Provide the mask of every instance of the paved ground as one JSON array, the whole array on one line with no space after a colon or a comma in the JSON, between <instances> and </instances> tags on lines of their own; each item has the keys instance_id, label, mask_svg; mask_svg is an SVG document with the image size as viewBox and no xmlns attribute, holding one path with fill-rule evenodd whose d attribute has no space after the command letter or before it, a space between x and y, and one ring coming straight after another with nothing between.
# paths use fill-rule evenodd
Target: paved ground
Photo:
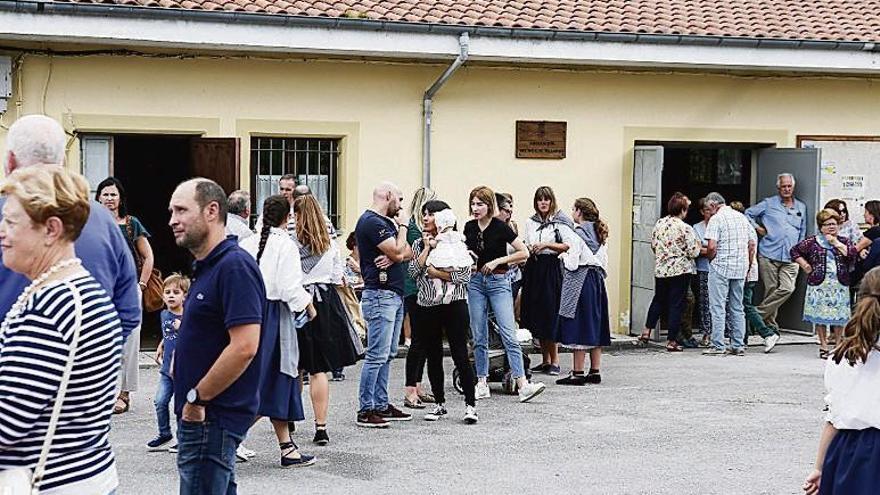
<instances>
[{"instance_id":1,"label":"paved ground","mask_svg":"<svg viewBox=\"0 0 880 495\"><path fill-rule=\"evenodd\" d=\"M464 406L450 386L451 419L431 424L418 418L381 432L354 427L358 371L349 369L349 380L333 385L330 427L331 445L323 448L312 446L310 420L302 424L295 438L305 451L319 456L316 466L287 471L277 466L277 448L268 423L263 421L252 430L246 444L259 453L253 461L238 465L239 494L453 493L718 494L796 494L812 462L821 419L822 397L822 365L814 345L779 346L775 352L766 356L753 347L747 357L703 357L695 350L677 356L649 349L625 351L605 356L602 385L581 387L557 387L548 376L539 378L549 384L547 392L531 404L519 404L515 398L497 393L478 404L480 424L469 426L459 422ZM156 370L142 369L142 390L134 396L133 411L115 419L112 441L119 460L120 494L168 494L176 492L175 456L165 453L147 453L144 445L154 433L151 399L156 383ZM395 392L402 386L403 361L393 363Z\"/></svg>"}]
</instances>

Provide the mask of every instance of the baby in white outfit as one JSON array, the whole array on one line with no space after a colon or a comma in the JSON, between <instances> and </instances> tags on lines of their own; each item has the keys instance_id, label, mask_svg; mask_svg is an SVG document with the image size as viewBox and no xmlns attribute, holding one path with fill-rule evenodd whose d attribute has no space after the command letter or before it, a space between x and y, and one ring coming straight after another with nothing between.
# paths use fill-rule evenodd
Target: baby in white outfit
<instances>
[{"instance_id":1,"label":"baby in white outfit","mask_svg":"<svg viewBox=\"0 0 880 495\"><path fill-rule=\"evenodd\" d=\"M460 232L453 230L457 220L451 209L445 209L434 214L434 220L438 233L435 237L437 243L428 256L426 263L439 270L450 272L473 265L474 260L469 254L464 237ZM439 279L433 279L433 283L438 294L443 293L443 304L449 304L453 296L451 287L447 286L445 292L443 280Z\"/></svg>"}]
</instances>

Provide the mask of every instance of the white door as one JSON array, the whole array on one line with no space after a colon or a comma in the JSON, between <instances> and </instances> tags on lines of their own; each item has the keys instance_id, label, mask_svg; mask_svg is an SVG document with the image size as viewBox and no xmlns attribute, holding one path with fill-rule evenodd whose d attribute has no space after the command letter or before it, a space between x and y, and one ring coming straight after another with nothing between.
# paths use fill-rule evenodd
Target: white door
<instances>
[{"instance_id":1,"label":"white door","mask_svg":"<svg viewBox=\"0 0 880 495\"><path fill-rule=\"evenodd\" d=\"M661 189L663 162L663 146L636 146L634 152L634 161L632 207L633 215L632 242L631 289L630 325L630 334L640 334L654 293L654 256L651 246L651 237L654 226L661 214ZM655 340L659 340L659 324L652 335Z\"/></svg>"},{"instance_id":2,"label":"white door","mask_svg":"<svg viewBox=\"0 0 880 495\"><path fill-rule=\"evenodd\" d=\"M806 214L807 236L815 234L816 230L815 216L819 207L820 169L820 148L802 149L769 148L759 150L757 164L757 197L755 202L777 194L776 183L779 174L790 173L796 178L795 196L806 204L807 210ZM777 320L781 328L812 333L812 325L803 321L803 305L806 288L806 276L800 272L794 294L780 309Z\"/></svg>"}]
</instances>

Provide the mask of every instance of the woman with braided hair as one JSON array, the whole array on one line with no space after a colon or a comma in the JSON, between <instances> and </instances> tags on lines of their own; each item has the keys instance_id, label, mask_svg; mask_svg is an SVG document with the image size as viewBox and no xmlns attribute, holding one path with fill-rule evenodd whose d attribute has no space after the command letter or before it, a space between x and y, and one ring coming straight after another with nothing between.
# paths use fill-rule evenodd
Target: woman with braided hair
<instances>
[{"instance_id":1,"label":"woman with braided hair","mask_svg":"<svg viewBox=\"0 0 880 495\"><path fill-rule=\"evenodd\" d=\"M285 230L290 206L284 196L276 195L265 199L263 207L263 222L259 236L252 236L243 240L239 245L257 260L266 288L267 303L262 328L261 345L272 351L263 354L263 379L260 392L259 415L269 417L279 442L282 467L307 466L316 462L313 456L301 454L290 436L288 422L304 420L298 367L299 361L296 321L315 317L316 313L311 296L302 285L303 276L298 247Z\"/></svg>"},{"instance_id":2,"label":"woman with braided hair","mask_svg":"<svg viewBox=\"0 0 880 495\"><path fill-rule=\"evenodd\" d=\"M293 207L296 220L296 241L298 245L303 275L302 284L311 295L318 314L297 331L300 353L299 368L310 376L310 397L314 411L316 432L313 441L317 445L323 446L328 444L327 423L329 404L329 387L328 372L355 364L363 350L354 328L351 323L344 305L334 287L343 283L343 263L338 246L329 237L321 208L314 195L305 195L295 198Z\"/></svg>"}]
</instances>

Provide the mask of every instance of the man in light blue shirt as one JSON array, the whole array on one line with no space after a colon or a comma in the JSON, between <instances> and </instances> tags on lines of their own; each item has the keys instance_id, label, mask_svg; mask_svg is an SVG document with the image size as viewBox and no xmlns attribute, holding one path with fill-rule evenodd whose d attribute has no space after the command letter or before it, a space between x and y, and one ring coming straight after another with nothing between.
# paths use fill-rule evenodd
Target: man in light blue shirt
<instances>
[{"instance_id":1,"label":"man in light blue shirt","mask_svg":"<svg viewBox=\"0 0 880 495\"><path fill-rule=\"evenodd\" d=\"M766 199L746 210L746 215L761 237L758 247L758 258L759 272L764 288L764 298L757 310L768 326L778 329L776 320L779 308L786 302L794 291L799 268L797 264L792 262L789 252L792 247L805 238L807 225L806 205L794 197L795 179L791 173L783 173L778 176L777 183L778 195Z\"/></svg>"}]
</instances>

